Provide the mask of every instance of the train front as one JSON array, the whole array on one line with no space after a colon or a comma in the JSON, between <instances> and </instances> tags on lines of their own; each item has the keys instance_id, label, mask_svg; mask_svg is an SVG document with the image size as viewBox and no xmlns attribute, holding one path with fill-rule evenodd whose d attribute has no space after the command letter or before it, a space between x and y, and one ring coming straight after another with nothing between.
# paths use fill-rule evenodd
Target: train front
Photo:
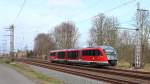
<instances>
[{"instance_id":1,"label":"train front","mask_svg":"<svg viewBox=\"0 0 150 84\"><path fill-rule=\"evenodd\" d=\"M103 50L105 54L107 57L108 61L111 66L115 66L117 63L117 55L116 51L113 47L109 46L100 46Z\"/></svg>"}]
</instances>

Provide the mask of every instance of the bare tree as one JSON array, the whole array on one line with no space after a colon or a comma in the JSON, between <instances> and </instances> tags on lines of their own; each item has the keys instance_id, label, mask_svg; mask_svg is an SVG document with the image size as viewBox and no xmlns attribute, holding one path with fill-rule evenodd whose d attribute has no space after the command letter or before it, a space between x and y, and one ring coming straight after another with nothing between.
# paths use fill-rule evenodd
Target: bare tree
<instances>
[{"instance_id":1,"label":"bare tree","mask_svg":"<svg viewBox=\"0 0 150 84\"><path fill-rule=\"evenodd\" d=\"M76 48L77 47L77 43L79 35L78 29L77 29L73 23L69 22L64 22L59 25L55 27L53 34L53 36L57 45L58 50L59 49L63 49Z\"/></svg>"},{"instance_id":2,"label":"bare tree","mask_svg":"<svg viewBox=\"0 0 150 84\"><path fill-rule=\"evenodd\" d=\"M52 40L52 35L43 33L41 33L37 35L34 41L34 52L36 56L38 56L47 55L49 50L51 50L55 49L55 44L53 38ZM40 56L40 58L41 58L41 57Z\"/></svg>"},{"instance_id":3,"label":"bare tree","mask_svg":"<svg viewBox=\"0 0 150 84\"><path fill-rule=\"evenodd\" d=\"M131 64L132 64L133 60L134 51L133 53L134 49L134 45L133 47L134 41L134 40L133 36L134 38L133 33L135 32L130 33L129 30L124 30L126 31L119 32L121 33L117 35L119 35L118 38L118 43L117 41L118 45L118 49L117 47L118 51L118 57L119 61L128 62Z\"/></svg>"},{"instance_id":4,"label":"bare tree","mask_svg":"<svg viewBox=\"0 0 150 84\"><path fill-rule=\"evenodd\" d=\"M89 32L89 37L91 38L88 38L88 46L91 47L97 45L96 43L97 41L96 40L96 36L98 36L94 33L96 33L96 29L92 28L91 28ZM94 37L95 37L95 38L94 39Z\"/></svg>"},{"instance_id":5,"label":"bare tree","mask_svg":"<svg viewBox=\"0 0 150 84\"><path fill-rule=\"evenodd\" d=\"M112 17L107 17L103 14L100 14L96 16L93 21L93 25L91 29L90 30L90 38L88 42L90 46L97 45L105 45L103 44L107 45L110 45L115 46L116 44L115 45L117 38L117 29L119 25L116 18Z\"/></svg>"},{"instance_id":6,"label":"bare tree","mask_svg":"<svg viewBox=\"0 0 150 84\"><path fill-rule=\"evenodd\" d=\"M134 39L133 37L135 37L134 34L136 32L132 31L132 32L128 30L123 30L125 31L119 32L121 33L117 35L119 35L118 38L119 42L117 42L121 45L119 46L124 45L133 45Z\"/></svg>"}]
</instances>

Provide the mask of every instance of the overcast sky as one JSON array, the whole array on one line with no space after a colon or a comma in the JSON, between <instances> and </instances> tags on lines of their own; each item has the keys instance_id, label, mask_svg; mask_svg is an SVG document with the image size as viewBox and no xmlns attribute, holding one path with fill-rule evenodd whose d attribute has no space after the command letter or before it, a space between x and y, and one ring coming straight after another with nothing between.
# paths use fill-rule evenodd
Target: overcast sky
<instances>
[{"instance_id":1,"label":"overcast sky","mask_svg":"<svg viewBox=\"0 0 150 84\"><path fill-rule=\"evenodd\" d=\"M113 16L117 17L121 26L126 27L132 27L131 25L133 22L133 17L136 11L136 6L137 2L140 2L142 8L150 10L150 1L148 0L25 0L25 3L23 9L20 14L18 18L15 20L16 17L24 0L0 0L0 49L1 51L4 46L5 48L5 49L9 50L9 38L3 35L9 34L7 30L6 32L4 28L9 27L9 25L14 24L15 26L15 48L16 50L20 49L24 49L25 46L29 47L27 48L32 50L35 36L39 33L47 33L53 30L55 26L60 24L61 22L68 21L73 21L75 24L78 29L79 27L79 31L81 35L79 44L82 46L86 46L86 41L88 38L88 32L92 25L91 18L99 13L104 13L109 16ZM122 4L127 2L131 2L123 6L119 6ZM116 7L119 7L115 9L112 9ZM7 46L6 48L6 44L7 42Z\"/></svg>"}]
</instances>

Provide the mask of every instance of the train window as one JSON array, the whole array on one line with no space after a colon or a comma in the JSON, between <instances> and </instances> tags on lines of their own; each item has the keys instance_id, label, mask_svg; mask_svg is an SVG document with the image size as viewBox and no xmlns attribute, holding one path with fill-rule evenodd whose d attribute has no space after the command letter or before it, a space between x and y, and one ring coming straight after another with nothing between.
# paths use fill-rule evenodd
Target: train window
<instances>
[{"instance_id":1,"label":"train window","mask_svg":"<svg viewBox=\"0 0 150 84\"><path fill-rule=\"evenodd\" d=\"M83 50L82 53L83 56L87 56L88 54L88 50Z\"/></svg>"},{"instance_id":2,"label":"train window","mask_svg":"<svg viewBox=\"0 0 150 84\"><path fill-rule=\"evenodd\" d=\"M58 52L58 58L62 59L65 58L65 52Z\"/></svg>"},{"instance_id":3,"label":"train window","mask_svg":"<svg viewBox=\"0 0 150 84\"><path fill-rule=\"evenodd\" d=\"M95 54L96 56L100 56L101 55L99 50L95 50Z\"/></svg>"},{"instance_id":4,"label":"train window","mask_svg":"<svg viewBox=\"0 0 150 84\"><path fill-rule=\"evenodd\" d=\"M100 51L98 50L83 50L82 53L83 56L99 56L100 55Z\"/></svg>"},{"instance_id":5,"label":"train window","mask_svg":"<svg viewBox=\"0 0 150 84\"><path fill-rule=\"evenodd\" d=\"M82 51L82 55L85 56L86 55L86 51L84 51L86 50Z\"/></svg>"},{"instance_id":6,"label":"train window","mask_svg":"<svg viewBox=\"0 0 150 84\"><path fill-rule=\"evenodd\" d=\"M50 56L55 56L56 53L54 52L55 53L50 53Z\"/></svg>"},{"instance_id":7,"label":"train window","mask_svg":"<svg viewBox=\"0 0 150 84\"><path fill-rule=\"evenodd\" d=\"M78 56L78 51L70 51L72 52L68 52L67 56L69 57L67 58L76 59Z\"/></svg>"}]
</instances>

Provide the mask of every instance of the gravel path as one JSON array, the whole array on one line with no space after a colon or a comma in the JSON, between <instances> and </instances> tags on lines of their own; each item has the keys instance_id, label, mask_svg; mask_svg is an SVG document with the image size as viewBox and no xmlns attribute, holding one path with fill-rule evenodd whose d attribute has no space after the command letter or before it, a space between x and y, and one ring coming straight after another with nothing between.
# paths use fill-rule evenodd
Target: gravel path
<instances>
[{"instance_id":1,"label":"gravel path","mask_svg":"<svg viewBox=\"0 0 150 84\"><path fill-rule=\"evenodd\" d=\"M52 77L63 81L63 84L109 84L111 83L102 82L104 81L99 81L87 78L74 75L61 72L57 71L44 68L32 65L29 65L33 70L37 71L46 75L50 77Z\"/></svg>"},{"instance_id":2,"label":"gravel path","mask_svg":"<svg viewBox=\"0 0 150 84\"><path fill-rule=\"evenodd\" d=\"M0 84L35 84L35 83L22 75L13 69L10 68L3 64L0 64Z\"/></svg>"}]
</instances>

